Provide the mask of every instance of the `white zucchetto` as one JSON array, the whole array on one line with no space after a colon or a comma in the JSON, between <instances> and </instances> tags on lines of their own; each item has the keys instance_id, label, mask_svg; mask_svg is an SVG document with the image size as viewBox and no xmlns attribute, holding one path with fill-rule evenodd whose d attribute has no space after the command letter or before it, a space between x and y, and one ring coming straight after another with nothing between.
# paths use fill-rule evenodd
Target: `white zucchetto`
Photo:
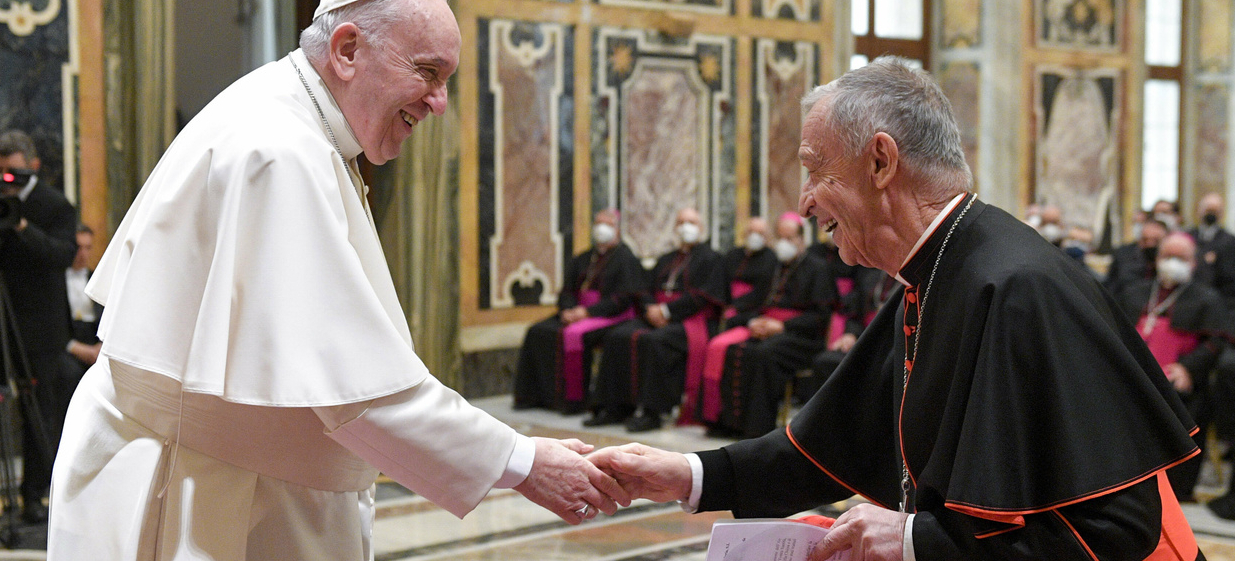
<instances>
[{"instance_id":1,"label":"white zucchetto","mask_svg":"<svg viewBox=\"0 0 1235 561\"><path fill-rule=\"evenodd\" d=\"M314 13L313 19L316 19L325 13L356 2L358 0L322 0Z\"/></svg>"}]
</instances>

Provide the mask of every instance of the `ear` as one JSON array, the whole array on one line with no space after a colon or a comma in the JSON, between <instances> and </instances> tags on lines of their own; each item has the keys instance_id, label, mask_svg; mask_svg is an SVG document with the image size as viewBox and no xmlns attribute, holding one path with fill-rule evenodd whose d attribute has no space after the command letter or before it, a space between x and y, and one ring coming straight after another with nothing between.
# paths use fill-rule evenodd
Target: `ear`
<instances>
[{"instance_id":1,"label":"ear","mask_svg":"<svg viewBox=\"0 0 1235 561\"><path fill-rule=\"evenodd\" d=\"M355 76L357 63L356 56L359 49L359 29L354 23L348 22L336 27L332 33L330 38L328 56L328 64L342 81L349 81Z\"/></svg>"},{"instance_id":2,"label":"ear","mask_svg":"<svg viewBox=\"0 0 1235 561\"><path fill-rule=\"evenodd\" d=\"M31 159L28 162L31 170L37 172L41 169L41 161L38 157Z\"/></svg>"},{"instance_id":3,"label":"ear","mask_svg":"<svg viewBox=\"0 0 1235 561\"><path fill-rule=\"evenodd\" d=\"M871 140L870 149L871 160L870 165L870 171L874 185L879 189L884 189L890 184L898 169L899 157L898 147L894 139L885 132L877 132Z\"/></svg>"}]
</instances>

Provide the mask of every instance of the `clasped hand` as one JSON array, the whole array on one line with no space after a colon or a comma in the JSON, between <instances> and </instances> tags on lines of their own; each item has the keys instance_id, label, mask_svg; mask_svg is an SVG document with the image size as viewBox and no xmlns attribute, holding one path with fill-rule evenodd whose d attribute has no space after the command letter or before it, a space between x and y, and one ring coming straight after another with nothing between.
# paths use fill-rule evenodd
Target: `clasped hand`
<instances>
[{"instance_id":1,"label":"clasped hand","mask_svg":"<svg viewBox=\"0 0 1235 561\"><path fill-rule=\"evenodd\" d=\"M634 443L602 449L586 457L602 471L613 476L630 498L644 498L659 502L688 499L692 493L693 477L689 461L681 454ZM908 515L869 504L861 504L850 509L837 519L830 533L812 552L811 559L823 560L840 551L851 549L850 560L855 561L899 561L902 557L905 526Z\"/></svg>"},{"instance_id":2,"label":"clasped hand","mask_svg":"<svg viewBox=\"0 0 1235 561\"><path fill-rule=\"evenodd\" d=\"M592 451L593 447L576 439L558 440L534 437L536 449L533 465L526 479L513 488L533 502L553 512L570 524L577 524L596 515L597 511L610 515L615 513L618 505L629 506L631 498L625 489L611 476L603 472L582 456Z\"/></svg>"}]
</instances>

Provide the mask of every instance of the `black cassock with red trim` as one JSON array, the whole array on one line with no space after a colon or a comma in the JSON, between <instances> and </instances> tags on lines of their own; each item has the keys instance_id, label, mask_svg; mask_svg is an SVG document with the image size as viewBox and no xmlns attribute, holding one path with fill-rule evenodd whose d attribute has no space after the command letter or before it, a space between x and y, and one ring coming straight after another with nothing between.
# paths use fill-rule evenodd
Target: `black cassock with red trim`
<instances>
[{"instance_id":1,"label":"black cassock with red trim","mask_svg":"<svg viewBox=\"0 0 1235 561\"><path fill-rule=\"evenodd\" d=\"M901 272L901 277L917 288L920 307L916 357L906 356L905 302L897 298L882 310L834 374L784 431L700 455L705 465L703 509L728 508L740 516L782 515L853 492L894 510L901 501L902 451L912 480L908 512L916 512L913 535L917 559L951 558L1032 559L1113 558L1194 559L1200 555L1162 471L1199 453L1189 434L1196 427L1144 343L1091 273L1004 211L975 200L954 230L931 281L941 244L969 199L957 206ZM902 406L900 402L907 358L913 358ZM776 488L777 474L797 481L786 489Z\"/></svg>"}]
</instances>

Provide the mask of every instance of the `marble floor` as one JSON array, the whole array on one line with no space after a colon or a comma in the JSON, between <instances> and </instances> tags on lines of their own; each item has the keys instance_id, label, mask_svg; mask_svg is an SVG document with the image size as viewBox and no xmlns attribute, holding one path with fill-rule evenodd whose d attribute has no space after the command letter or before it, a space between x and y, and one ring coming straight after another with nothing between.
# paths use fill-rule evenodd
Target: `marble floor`
<instances>
[{"instance_id":1,"label":"marble floor","mask_svg":"<svg viewBox=\"0 0 1235 561\"><path fill-rule=\"evenodd\" d=\"M377 560L504 560L703 561L712 522L729 514L686 515L675 504L663 505L640 501L610 517L603 516L578 526L570 526L511 491L496 491L462 521L387 481L379 488L379 511L374 533ZM627 443L633 439L620 427L582 428L582 416L566 416L542 410L511 411L509 396L472 401L525 434L560 438L575 437L598 446ZM1235 561L1235 523L1213 517L1202 505L1190 504L1184 507L1203 550L1210 561ZM728 441L707 438L701 427L669 427L636 436L642 443L678 451L691 451L725 445ZM844 501L823 509L833 516L857 501ZM1210 474L1213 494L1223 489L1215 474ZM1207 497L1203 487L1199 496Z\"/></svg>"}]
</instances>

